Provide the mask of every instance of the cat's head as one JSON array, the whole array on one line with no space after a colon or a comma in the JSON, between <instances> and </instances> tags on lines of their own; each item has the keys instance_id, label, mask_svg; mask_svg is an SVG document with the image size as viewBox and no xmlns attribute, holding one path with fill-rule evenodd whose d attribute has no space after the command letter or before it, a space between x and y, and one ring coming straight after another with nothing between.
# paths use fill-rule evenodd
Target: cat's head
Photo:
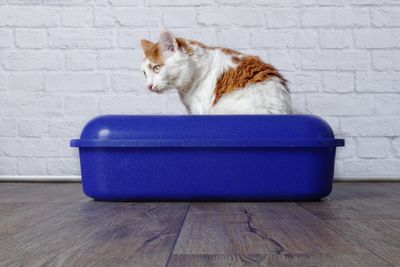
<instances>
[{"instance_id":1,"label":"cat's head","mask_svg":"<svg viewBox=\"0 0 400 267\"><path fill-rule=\"evenodd\" d=\"M141 68L146 78L146 85L148 89L154 92L161 93L172 88L176 88L182 91L187 87L191 80L194 73L194 65L189 53L179 44L183 42L181 38L177 38L169 31L163 31L160 35L160 40L156 43L146 40L141 40L141 45L143 49L145 57Z\"/></svg>"}]
</instances>

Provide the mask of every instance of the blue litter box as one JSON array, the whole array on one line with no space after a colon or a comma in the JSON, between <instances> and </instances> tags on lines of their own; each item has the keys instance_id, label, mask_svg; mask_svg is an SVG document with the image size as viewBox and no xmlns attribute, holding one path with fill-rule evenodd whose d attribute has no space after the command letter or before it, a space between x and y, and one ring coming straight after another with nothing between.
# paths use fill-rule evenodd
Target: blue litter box
<instances>
[{"instance_id":1,"label":"blue litter box","mask_svg":"<svg viewBox=\"0 0 400 267\"><path fill-rule=\"evenodd\" d=\"M318 200L328 195L332 188L336 147L344 145L344 139L336 139L329 125L323 120L315 116L305 115L238 115L206 116L132 116L110 115L97 117L89 122L84 128L80 140L71 140L71 147L79 147L83 189L86 195L97 200L110 201L212 201L252 201L271 200L275 201Z\"/></svg>"}]
</instances>

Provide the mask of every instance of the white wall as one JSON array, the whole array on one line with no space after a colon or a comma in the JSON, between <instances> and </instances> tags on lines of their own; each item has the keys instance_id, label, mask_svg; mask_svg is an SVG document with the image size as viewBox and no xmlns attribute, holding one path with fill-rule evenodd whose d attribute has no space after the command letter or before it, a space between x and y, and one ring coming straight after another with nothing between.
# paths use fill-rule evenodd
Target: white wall
<instances>
[{"instance_id":1,"label":"white wall","mask_svg":"<svg viewBox=\"0 0 400 267\"><path fill-rule=\"evenodd\" d=\"M230 47L258 55L280 68L290 81L295 107L299 112L317 114L326 118L338 136L346 137L347 147L338 151L336 177L400 177L400 1L388 0L178 0L0 0L0 176L28 175L79 175L79 166L76 152L68 147L68 139L78 136L85 121L94 116L105 113L150 114L179 114L185 112L174 93L162 96L148 94L144 88L142 75L139 70L142 55L138 42L142 37L156 39L161 21L179 36L196 39L210 44Z\"/></svg>"}]
</instances>

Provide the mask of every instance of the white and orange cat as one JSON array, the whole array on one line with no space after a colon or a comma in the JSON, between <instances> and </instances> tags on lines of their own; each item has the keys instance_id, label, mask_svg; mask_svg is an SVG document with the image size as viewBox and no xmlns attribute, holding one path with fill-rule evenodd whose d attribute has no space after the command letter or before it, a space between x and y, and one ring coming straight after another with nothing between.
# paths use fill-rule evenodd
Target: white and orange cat
<instances>
[{"instance_id":1,"label":"white and orange cat","mask_svg":"<svg viewBox=\"0 0 400 267\"><path fill-rule=\"evenodd\" d=\"M144 51L145 59L142 65L142 69L146 77L147 89L157 93L161 93L173 88L178 90L180 97L190 114L288 114L292 112L291 105L291 99L286 80L274 67L263 62L259 57L247 55L228 48L210 47L196 41L175 37L170 31L163 31L160 36L158 44L147 40L141 40L141 45Z\"/></svg>"}]
</instances>

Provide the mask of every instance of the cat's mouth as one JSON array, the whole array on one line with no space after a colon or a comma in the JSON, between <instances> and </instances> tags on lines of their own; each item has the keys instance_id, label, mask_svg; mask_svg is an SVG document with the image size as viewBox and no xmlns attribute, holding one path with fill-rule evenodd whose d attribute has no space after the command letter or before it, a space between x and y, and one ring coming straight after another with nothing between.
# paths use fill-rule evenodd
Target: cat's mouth
<instances>
[{"instance_id":1,"label":"cat's mouth","mask_svg":"<svg viewBox=\"0 0 400 267\"><path fill-rule=\"evenodd\" d=\"M150 91L158 94L161 94L168 90L168 88L160 88L154 87L150 89Z\"/></svg>"}]
</instances>

